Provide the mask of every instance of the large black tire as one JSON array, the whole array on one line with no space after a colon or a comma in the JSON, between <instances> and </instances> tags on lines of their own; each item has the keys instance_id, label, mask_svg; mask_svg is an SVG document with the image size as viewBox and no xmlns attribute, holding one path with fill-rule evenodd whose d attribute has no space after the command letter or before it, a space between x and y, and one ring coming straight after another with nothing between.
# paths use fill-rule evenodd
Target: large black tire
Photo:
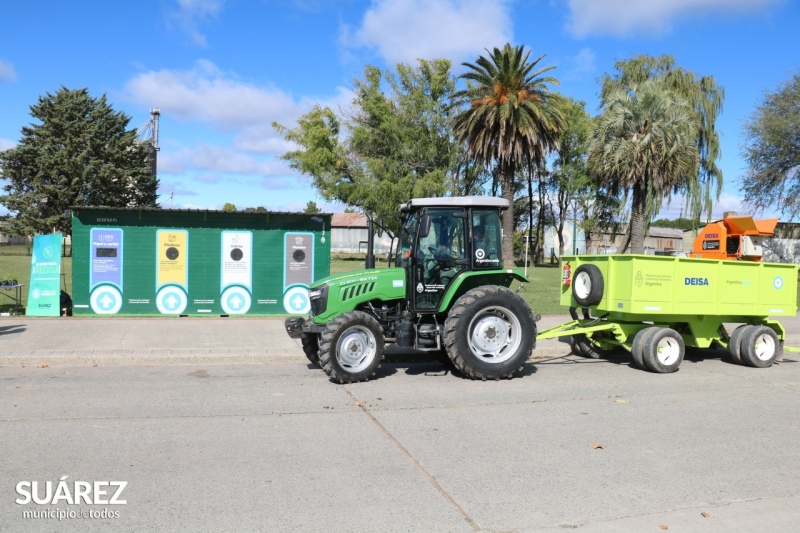
<instances>
[{"instance_id":1,"label":"large black tire","mask_svg":"<svg viewBox=\"0 0 800 533\"><path fill-rule=\"evenodd\" d=\"M631 351L633 361L635 366L642 369L648 369L644 361L644 352L647 341L652 334L660 329L652 326L644 328L635 334Z\"/></svg>"},{"instance_id":2,"label":"large black tire","mask_svg":"<svg viewBox=\"0 0 800 533\"><path fill-rule=\"evenodd\" d=\"M647 336L643 356L644 362L648 369L657 373L668 373L675 372L679 367L683 360L685 352L685 344L680 334L674 330L669 328L657 328L656 331Z\"/></svg>"},{"instance_id":3,"label":"large black tire","mask_svg":"<svg viewBox=\"0 0 800 533\"><path fill-rule=\"evenodd\" d=\"M779 359L782 354L782 346L774 330L766 326L751 326L744 334L741 341L740 352L743 362L749 366L759 368L765 368L771 366L775 360Z\"/></svg>"},{"instance_id":4,"label":"large black tire","mask_svg":"<svg viewBox=\"0 0 800 533\"><path fill-rule=\"evenodd\" d=\"M745 325L741 325L734 330L730 337L728 345L728 349L734 362L738 364L745 364L741 357L741 342L746 332L753 326Z\"/></svg>"},{"instance_id":5,"label":"large black tire","mask_svg":"<svg viewBox=\"0 0 800 533\"><path fill-rule=\"evenodd\" d=\"M472 379L493 379L510 378L524 366L534 347L537 330L531 309L519 295L502 286L482 286L468 291L455 302L444 324L444 335L445 347L450 359L457 369Z\"/></svg>"},{"instance_id":6,"label":"large black tire","mask_svg":"<svg viewBox=\"0 0 800 533\"><path fill-rule=\"evenodd\" d=\"M593 344L585 334L581 334L577 335L573 335L571 339L571 347L574 354L594 359L599 359L604 355L604 351Z\"/></svg>"},{"instance_id":7,"label":"large black tire","mask_svg":"<svg viewBox=\"0 0 800 533\"><path fill-rule=\"evenodd\" d=\"M364 381L370 378L378 369L383 358L385 340L379 323L368 314L358 311L351 311L338 316L329 322L325 330L321 333L319 343L319 364L332 381L342 384Z\"/></svg>"},{"instance_id":8,"label":"large black tire","mask_svg":"<svg viewBox=\"0 0 800 533\"><path fill-rule=\"evenodd\" d=\"M595 265L591 264L584 264L579 266L576 270L572 280L572 293L574 298L577 303L584 307L588 307L598 304L602 299L604 291L604 281L601 270Z\"/></svg>"},{"instance_id":9,"label":"large black tire","mask_svg":"<svg viewBox=\"0 0 800 533\"><path fill-rule=\"evenodd\" d=\"M304 353L309 361L315 366L320 366L319 357L319 338L318 334L311 333L301 338L301 342Z\"/></svg>"}]
</instances>

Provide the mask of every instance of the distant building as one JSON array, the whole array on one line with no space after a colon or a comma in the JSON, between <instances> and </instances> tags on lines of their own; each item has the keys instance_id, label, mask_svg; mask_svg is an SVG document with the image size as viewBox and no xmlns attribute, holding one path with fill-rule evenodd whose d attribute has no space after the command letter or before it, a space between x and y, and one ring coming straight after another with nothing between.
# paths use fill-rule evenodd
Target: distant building
<instances>
[{"instance_id":1,"label":"distant building","mask_svg":"<svg viewBox=\"0 0 800 533\"><path fill-rule=\"evenodd\" d=\"M331 253L366 253L367 249L368 227L367 217L362 213L334 213L331 222ZM374 239L374 254L383 254L387 253L391 245L391 239L387 234L376 231Z\"/></svg>"},{"instance_id":2,"label":"distant building","mask_svg":"<svg viewBox=\"0 0 800 533\"><path fill-rule=\"evenodd\" d=\"M651 255L681 255L683 251L683 232L677 229L658 227L650 227L645 237L644 248L644 254ZM616 232L610 229L593 233L592 246L588 253L597 254L615 254L624 240L627 229L627 224L621 224Z\"/></svg>"}]
</instances>

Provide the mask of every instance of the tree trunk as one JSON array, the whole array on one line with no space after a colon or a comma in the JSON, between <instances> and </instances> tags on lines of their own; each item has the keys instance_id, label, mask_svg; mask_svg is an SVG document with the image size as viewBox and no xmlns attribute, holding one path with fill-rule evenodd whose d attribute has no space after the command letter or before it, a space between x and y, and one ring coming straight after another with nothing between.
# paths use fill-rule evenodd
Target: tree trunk
<instances>
[{"instance_id":1,"label":"tree trunk","mask_svg":"<svg viewBox=\"0 0 800 533\"><path fill-rule=\"evenodd\" d=\"M645 235L646 191L647 187L645 181L643 180L634 185L632 193L631 219L630 224L630 241L631 253L636 254L644 254L644 247Z\"/></svg>"},{"instance_id":2,"label":"tree trunk","mask_svg":"<svg viewBox=\"0 0 800 533\"><path fill-rule=\"evenodd\" d=\"M529 226L527 234L528 242L528 256L526 261L533 264L531 266L535 267L535 261L532 259L535 252L532 226L533 228L533 198L532 175L531 167L529 165L528 174L528 207L529 213L528 222ZM528 267L528 264L524 265Z\"/></svg>"},{"instance_id":3,"label":"tree trunk","mask_svg":"<svg viewBox=\"0 0 800 533\"><path fill-rule=\"evenodd\" d=\"M503 263L505 268L515 268L513 245L513 237L514 233L513 220L514 190L514 167L511 165L503 165L500 170L502 185L502 197L510 202L509 208L503 212L502 221L503 237L502 241Z\"/></svg>"}]
</instances>

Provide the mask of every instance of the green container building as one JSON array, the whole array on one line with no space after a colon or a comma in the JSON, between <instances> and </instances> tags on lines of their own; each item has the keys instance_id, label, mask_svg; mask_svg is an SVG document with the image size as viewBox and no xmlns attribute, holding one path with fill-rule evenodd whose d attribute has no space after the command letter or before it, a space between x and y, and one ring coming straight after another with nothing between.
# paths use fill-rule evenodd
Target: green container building
<instances>
[{"instance_id":1,"label":"green container building","mask_svg":"<svg viewBox=\"0 0 800 533\"><path fill-rule=\"evenodd\" d=\"M330 229L331 215L276 212L233 212L145 208L129 208L77 207L72 209L73 293L73 310L75 314L120 315L269 315L308 314L310 306L306 288L315 280L330 275L330 240L326 230Z\"/></svg>"}]
</instances>

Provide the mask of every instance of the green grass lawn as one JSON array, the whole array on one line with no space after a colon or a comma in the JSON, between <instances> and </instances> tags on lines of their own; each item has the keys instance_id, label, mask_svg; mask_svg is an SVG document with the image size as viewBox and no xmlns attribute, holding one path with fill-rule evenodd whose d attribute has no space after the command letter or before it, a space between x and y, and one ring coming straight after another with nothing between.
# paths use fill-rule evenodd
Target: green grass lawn
<instances>
[{"instance_id":1,"label":"green grass lawn","mask_svg":"<svg viewBox=\"0 0 800 533\"><path fill-rule=\"evenodd\" d=\"M530 283L513 282L511 289L517 291L528 302L535 314L546 315L568 315L568 308L559 305L560 287L559 283L560 277L560 270L557 265L547 264L528 269L528 276ZM363 269L363 256L361 260L333 258L331 262L331 274L338 274L356 270ZM388 264L384 261L376 261L376 268L386 268Z\"/></svg>"}]
</instances>

